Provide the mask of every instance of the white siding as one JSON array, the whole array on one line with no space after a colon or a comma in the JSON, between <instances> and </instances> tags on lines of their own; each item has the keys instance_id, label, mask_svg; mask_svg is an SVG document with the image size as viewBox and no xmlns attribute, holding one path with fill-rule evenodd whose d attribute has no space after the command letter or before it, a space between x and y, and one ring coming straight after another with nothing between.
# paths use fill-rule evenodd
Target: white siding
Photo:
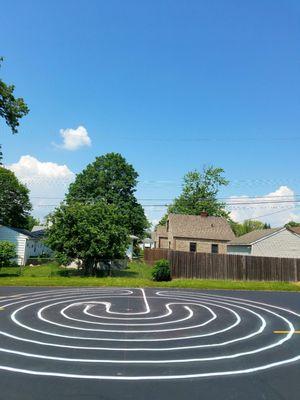
<instances>
[{"instance_id":1,"label":"white siding","mask_svg":"<svg viewBox=\"0 0 300 400\"><path fill-rule=\"evenodd\" d=\"M281 257L296 258L300 258L300 236L296 235L285 229L271 236L252 245L252 250L251 255L258 256Z\"/></svg>"},{"instance_id":2,"label":"white siding","mask_svg":"<svg viewBox=\"0 0 300 400\"><path fill-rule=\"evenodd\" d=\"M16 246L16 250L18 258L17 263L23 265L26 261L26 246L27 238L26 236L15 231L9 228L4 226L0 226L0 240L3 241L8 241L15 244Z\"/></svg>"}]
</instances>

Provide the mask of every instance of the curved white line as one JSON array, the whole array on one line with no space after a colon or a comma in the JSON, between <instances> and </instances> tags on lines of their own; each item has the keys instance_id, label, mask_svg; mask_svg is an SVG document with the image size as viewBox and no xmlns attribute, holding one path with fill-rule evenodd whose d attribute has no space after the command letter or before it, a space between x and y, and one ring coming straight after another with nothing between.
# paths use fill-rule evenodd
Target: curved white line
<instances>
[{"instance_id":1,"label":"curved white line","mask_svg":"<svg viewBox=\"0 0 300 400\"><path fill-rule=\"evenodd\" d=\"M72 317L68 316L66 313L67 310L77 304L73 303L63 308L59 313L67 319L76 321L84 323L101 325L110 326L118 325L119 326L145 326L145 327L149 326L153 326L171 324L182 322L191 319L194 314L190 307L184 306L185 309L188 310L188 314L186 317L179 319L168 321L156 323L140 323L136 324L120 323L114 322L116 323L109 323L90 321ZM183 303L169 303L165 305L167 306L166 307L170 316L172 314L172 310L169 305L181 304ZM88 304L83 311L83 313L89 316L93 316L95 315L89 313L86 309L90 306ZM101 302L97 303L101 305Z\"/></svg>"}]
</instances>

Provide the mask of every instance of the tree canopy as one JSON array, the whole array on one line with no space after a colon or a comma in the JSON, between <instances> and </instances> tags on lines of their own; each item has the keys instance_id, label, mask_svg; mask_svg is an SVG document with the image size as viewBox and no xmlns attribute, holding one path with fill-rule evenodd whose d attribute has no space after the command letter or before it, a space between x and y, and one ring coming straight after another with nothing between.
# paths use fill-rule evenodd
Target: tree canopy
<instances>
[{"instance_id":1,"label":"tree canopy","mask_svg":"<svg viewBox=\"0 0 300 400\"><path fill-rule=\"evenodd\" d=\"M75 182L71 184L68 192L66 198L67 203L78 202L82 202L86 204L92 204L100 200L105 200L108 204L112 204L121 210L124 215L124 223L128 230L128 233L142 237L149 224L145 215L142 206L138 203L134 194L136 189L138 174L130 164L118 153L108 153L108 154L98 157L81 172L77 176Z\"/></svg>"},{"instance_id":2,"label":"tree canopy","mask_svg":"<svg viewBox=\"0 0 300 400\"><path fill-rule=\"evenodd\" d=\"M300 226L300 222L290 221L283 226L288 227L298 227Z\"/></svg>"},{"instance_id":3,"label":"tree canopy","mask_svg":"<svg viewBox=\"0 0 300 400\"><path fill-rule=\"evenodd\" d=\"M270 228L270 225L257 220L246 220L242 223L238 223L233 221L231 221L231 227L236 236L241 236L252 231L257 230L267 229Z\"/></svg>"},{"instance_id":4,"label":"tree canopy","mask_svg":"<svg viewBox=\"0 0 300 400\"><path fill-rule=\"evenodd\" d=\"M74 202L62 205L50 216L49 220L51 223L47 231L47 243L49 247L53 249L62 261L67 262L76 259L81 260L85 274L95 274L97 267L97 263L104 260L111 260L124 258L128 244L129 237L127 229L124 223L124 215L119 208L112 204L107 204L106 200L99 200L92 204L84 204L81 202Z\"/></svg>"},{"instance_id":5,"label":"tree canopy","mask_svg":"<svg viewBox=\"0 0 300 400\"><path fill-rule=\"evenodd\" d=\"M0 117L4 119L6 123L10 128L13 134L18 132L19 120L29 112L29 108L28 107L22 98L17 98L14 94L15 86L6 84L3 80L0 79ZM1 145L0 146L0 165L2 161ZM0 56L0 67L3 60Z\"/></svg>"},{"instance_id":6,"label":"tree canopy","mask_svg":"<svg viewBox=\"0 0 300 400\"><path fill-rule=\"evenodd\" d=\"M28 228L28 219L30 212L32 208L29 198L29 192L28 188L19 182L17 178L13 172L0 166L0 224L13 227L24 228Z\"/></svg>"},{"instance_id":7,"label":"tree canopy","mask_svg":"<svg viewBox=\"0 0 300 400\"><path fill-rule=\"evenodd\" d=\"M182 192L173 202L168 208L168 213L198 215L202 212L206 212L211 216L219 216L227 218L229 217L229 213L225 208L225 203L219 201L217 197L220 187L228 185L229 182L223 177L224 170L220 168L211 167L204 168L202 172L196 170L189 172L184 176ZM167 215L165 215L160 222L160 224L165 224Z\"/></svg>"}]
</instances>

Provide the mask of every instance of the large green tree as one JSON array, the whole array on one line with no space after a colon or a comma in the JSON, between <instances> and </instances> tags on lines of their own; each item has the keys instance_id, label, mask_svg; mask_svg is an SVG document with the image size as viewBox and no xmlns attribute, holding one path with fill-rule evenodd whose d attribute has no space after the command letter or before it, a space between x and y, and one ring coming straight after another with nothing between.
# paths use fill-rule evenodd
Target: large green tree
<instances>
[{"instance_id":1,"label":"large green tree","mask_svg":"<svg viewBox=\"0 0 300 400\"><path fill-rule=\"evenodd\" d=\"M300 223L298 222L292 221L290 221L283 226L288 227L299 227L300 225Z\"/></svg>"},{"instance_id":2,"label":"large green tree","mask_svg":"<svg viewBox=\"0 0 300 400\"><path fill-rule=\"evenodd\" d=\"M71 184L68 192L66 198L67 203L69 204L75 201L88 204L92 204L100 200L104 200L109 204L113 204L124 213L124 223L127 228L129 233L142 237L149 225L142 206L138 203L135 196L138 174L130 164L119 153L108 153L108 154L98 157L81 172L77 176L75 182Z\"/></svg>"},{"instance_id":3,"label":"large green tree","mask_svg":"<svg viewBox=\"0 0 300 400\"><path fill-rule=\"evenodd\" d=\"M219 201L217 197L220 187L228 185L228 182L223 175L224 171L222 168L216 168L211 166L203 169L201 172L196 170L189 172L184 176L182 192L173 202L168 208L168 213L198 215L202 212L206 212L211 216L221 216L229 219L229 214L225 208L225 203ZM160 224L165 224L168 215L165 215L160 222Z\"/></svg>"},{"instance_id":4,"label":"large green tree","mask_svg":"<svg viewBox=\"0 0 300 400\"><path fill-rule=\"evenodd\" d=\"M29 198L29 192L28 188L19 182L17 178L13 172L3 167L0 167L0 224L13 227L24 228L28 228L28 218L30 214L30 211L32 208Z\"/></svg>"},{"instance_id":5,"label":"large green tree","mask_svg":"<svg viewBox=\"0 0 300 400\"><path fill-rule=\"evenodd\" d=\"M257 230L267 229L270 228L270 225L257 220L246 220L242 223L238 223L233 221L229 222L231 223L231 227L236 236L241 236L252 231Z\"/></svg>"},{"instance_id":6,"label":"large green tree","mask_svg":"<svg viewBox=\"0 0 300 400\"><path fill-rule=\"evenodd\" d=\"M124 222L124 215L121 210L112 204L108 204L104 199L91 204L84 204L81 202L74 202L62 205L49 217L49 227L47 231L47 243L49 247L55 251L57 255L62 261L67 262L76 259L81 260L83 269L86 275L94 275L97 271L97 264L101 261L106 261L124 258L128 244L128 232Z\"/></svg>"},{"instance_id":7,"label":"large green tree","mask_svg":"<svg viewBox=\"0 0 300 400\"><path fill-rule=\"evenodd\" d=\"M6 84L3 80L0 79L0 117L4 119L6 123L11 129L12 133L18 133L19 120L29 112L29 108L28 107L22 98L17 98L14 94L15 86ZM2 157L1 144L0 147L0 165L2 162ZM0 56L0 67L3 60Z\"/></svg>"}]
</instances>

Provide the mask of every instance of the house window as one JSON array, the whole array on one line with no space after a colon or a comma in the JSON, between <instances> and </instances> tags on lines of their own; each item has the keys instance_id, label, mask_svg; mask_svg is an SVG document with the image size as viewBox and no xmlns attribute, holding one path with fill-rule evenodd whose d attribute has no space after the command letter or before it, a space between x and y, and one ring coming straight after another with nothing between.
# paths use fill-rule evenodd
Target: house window
<instances>
[{"instance_id":1,"label":"house window","mask_svg":"<svg viewBox=\"0 0 300 400\"><path fill-rule=\"evenodd\" d=\"M166 225L166 231L169 232L169 220L167 220Z\"/></svg>"},{"instance_id":2,"label":"house window","mask_svg":"<svg viewBox=\"0 0 300 400\"><path fill-rule=\"evenodd\" d=\"M219 251L218 246L218 244L212 244L211 247L211 251L212 253L216 253L216 255Z\"/></svg>"},{"instance_id":3,"label":"house window","mask_svg":"<svg viewBox=\"0 0 300 400\"><path fill-rule=\"evenodd\" d=\"M196 252L196 242L190 242L190 252Z\"/></svg>"}]
</instances>

